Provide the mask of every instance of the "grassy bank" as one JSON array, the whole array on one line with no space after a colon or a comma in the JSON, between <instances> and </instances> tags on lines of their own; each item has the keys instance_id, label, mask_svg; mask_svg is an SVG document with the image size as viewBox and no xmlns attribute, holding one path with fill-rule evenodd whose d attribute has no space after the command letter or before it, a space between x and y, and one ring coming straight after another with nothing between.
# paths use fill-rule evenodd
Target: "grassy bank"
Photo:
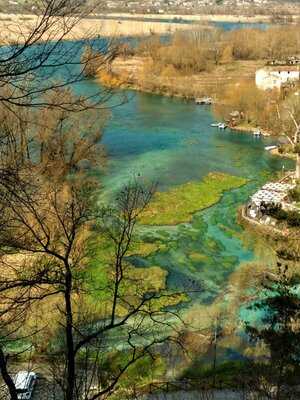
<instances>
[{"instance_id":1,"label":"grassy bank","mask_svg":"<svg viewBox=\"0 0 300 400\"><path fill-rule=\"evenodd\" d=\"M125 59L120 57L113 62L111 73L107 73L99 72L98 77L101 83L107 86L126 88L148 93L158 94L170 97L176 97L190 100L194 100L199 97L208 95L212 97L217 101L221 101L220 92L225 85L235 85L242 79L249 82L254 81L255 75L255 71L263 65L265 61L237 61L227 65L220 65L212 70L186 76L176 72L173 68L167 66L161 74L158 74L152 61L146 57L139 57L136 56ZM191 86L191 79L193 83Z\"/></svg>"}]
</instances>

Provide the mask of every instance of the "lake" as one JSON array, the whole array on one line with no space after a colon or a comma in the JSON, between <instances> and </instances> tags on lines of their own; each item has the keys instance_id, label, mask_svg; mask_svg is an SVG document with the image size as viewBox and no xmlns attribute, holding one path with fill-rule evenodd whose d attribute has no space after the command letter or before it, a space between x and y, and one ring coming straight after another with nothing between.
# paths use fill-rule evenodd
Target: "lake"
<instances>
[{"instance_id":1,"label":"lake","mask_svg":"<svg viewBox=\"0 0 300 400\"><path fill-rule=\"evenodd\" d=\"M212 128L210 124L215 121L209 106L200 106L181 100L130 91L116 93L110 104L117 104L125 93L128 101L118 107L112 107L110 118L105 128L102 142L105 148L108 158L105 174L101 176L105 198L111 198L127 182L134 177L148 183L153 182L157 183L159 191L166 191L189 182L199 182L211 172L221 172L246 178L249 182L240 188L226 192L218 203L208 209L195 213L190 223L185 223L174 226L148 226L140 229L140 237L148 242L159 243L162 248L145 257L134 257L130 260L137 268L157 266L168 272L167 285L171 290L188 292L188 301L184 302L175 309L196 329L206 328L220 314L233 331L239 329L244 319L256 318L245 311L245 299L252 289L254 272L264 270L275 261L272 251L260 237L254 237L237 223L238 208L263 184L274 177L280 171L293 168L293 161L273 156L265 150L265 146L274 144L274 138L256 138L250 134ZM98 81L89 80L75 86L77 91L87 94L97 91ZM223 355L228 358L237 356L231 349L239 347L234 343L228 343Z\"/></svg>"},{"instance_id":2,"label":"lake","mask_svg":"<svg viewBox=\"0 0 300 400\"><path fill-rule=\"evenodd\" d=\"M209 107L153 95L128 92L129 102L112 110L111 118L105 130L103 141L108 157L107 173L103 178L105 193L110 196L134 176L147 182L158 182L158 191L165 191L175 186L190 182L199 181L210 172L221 172L246 178L250 181L243 187L227 192L219 203L201 212L195 213L191 222L168 227L146 227L142 233L149 239L158 240L165 245L163 251L158 251L146 258L135 258L131 261L138 267L159 266L168 271L168 287L175 290L191 291L190 296L191 301L183 306L183 315L201 320L201 312L214 312L221 307L229 307L238 299L224 299L232 285L232 280L240 269L251 278L251 264L264 263L266 267L272 260L271 252L263 241L248 234L237 224L237 210L258 187L273 177L275 173L293 166L291 161L270 155L264 148L274 141L269 138L254 138L251 134L217 130L209 125L215 120ZM235 322L239 317L239 305L235 304L236 308Z\"/></svg>"}]
</instances>

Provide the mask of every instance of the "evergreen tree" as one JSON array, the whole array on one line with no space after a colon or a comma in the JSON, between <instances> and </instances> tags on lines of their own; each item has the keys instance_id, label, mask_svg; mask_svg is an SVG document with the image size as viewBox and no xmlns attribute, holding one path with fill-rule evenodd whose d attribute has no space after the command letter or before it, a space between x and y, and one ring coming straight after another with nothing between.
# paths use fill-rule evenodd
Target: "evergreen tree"
<instances>
[{"instance_id":1,"label":"evergreen tree","mask_svg":"<svg viewBox=\"0 0 300 400\"><path fill-rule=\"evenodd\" d=\"M246 331L252 341L257 342L263 342L269 351L269 357L261 361L255 363L259 373L260 389L262 389L262 382L268 382L271 389L272 398L278 399L286 399L288 387L293 381L293 377L299 372L300 362L300 298L297 292L297 287L299 283L299 276L290 274L288 267L278 263L278 274L268 274L262 283L262 290L258 299L248 308L258 311L262 314L260 325L256 326L246 323Z\"/></svg>"}]
</instances>

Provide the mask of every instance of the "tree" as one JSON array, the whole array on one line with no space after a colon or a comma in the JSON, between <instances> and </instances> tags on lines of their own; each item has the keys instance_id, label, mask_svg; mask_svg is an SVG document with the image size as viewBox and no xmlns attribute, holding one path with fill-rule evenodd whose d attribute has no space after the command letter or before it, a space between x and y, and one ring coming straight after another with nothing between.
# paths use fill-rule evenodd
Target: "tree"
<instances>
[{"instance_id":1,"label":"tree","mask_svg":"<svg viewBox=\"0 0 300 400\"><path fill-rule=\"evenodd\" d=\"M33 125L37 130L32 138L32 127L29 123L26 130L11 132L12 137L8 140L5 153L9 161L13 160L19 165L16 169L16 178L11 186L5 179L1 185L2 225L1 246L4 255L2 261L1 282L8 291L2 292L1 303L4 315L9 315L9 335L15 337L21 327L16 326L16 313L21 305L22 315L26 319L32 303L41 298L54 296L63 291L54 286L66 284L65 296L66 308L70 306L69 292L71 283L69 282L70 256L75 264L79 263L80 255L75 252L80 250L77 236L82 234L83 226L89 219L90 201L87 196L95 187L94 181L85 176L83 184L84 167L81 162L88 162L89 167L98 163L101 158L95 156L99 143L101 132L98 125L93 132L93 127L100 120L92 117L92 110L87 120L75 112L71 114L62 109L54 107L45 109L43 114L46 118L46 124ZM14 262L10 263L5 256L9 252L26 259L19 266ZM71 97L70 93L60 91L59 98L76 103L76 99ZM1 369L5 376L7 356L0 359ZM35 256L28 261L29 252L35 255L42 254L42 258ZM61 269L63 265L66 270L66 275ZM15 278L15 285L11 284ZM50 254L50 258L44 257ZM41 263L40 267L35 263ZM42 290L44 284L46 290Z\"/></svg>"},{"instance_id":2,"label":"tree","mask_svg":"<svg viewBox=\"0 0 300 400\"><path fill-rule=\"evenodd\" d=\"M278 400L287 398L287 385L291 383L293 375L297 375L299 370L300 338L300 299L295 289L299 282L299 277L289 273L288 267L278 263L278 271L275 275L267 274L262 284L262 290L258 300L253 303L249 308L258 312L262 315L261 322L257 325L252 325L246 322L246 331L252 341L257 342L262 342L266 347L269 352L269 358L255 363L257 369L259 374L259 384L255 389L260 391L268 387L272 389L271 393L267 393L269 396L273 394L274 398ZM264 385L264 382L268 382L269 386Z\"/></svg>"},{"instance_id":3,"label":"tree","mask_svg":"<svg viewBox=\"0 0 300 400\"><path fill-rule=\"evenodd\" d=\"M28 197L28 192L23 195L21 208L19 198L17 207L12 199L8 207L13 213L1 242L6 246L27 254L33 254L32 266L23 264L19 267L7 264L0 284L1 298L10 297L13 305L18 303L21 292L23 305L33 307L33 303L41 303L46 299L55 297L58 309L58 319L61 326L63 340L62 355L58 359L55 378L59 378L61 389L66 399L78 399L82 394L82 358L84 354L87 359L86 378L91 386L89 371L101 368L104 356L103 344L110 332L116 331L129 346L128 357L125 361L121 359L120 368L110 376L102 377L100 389L92 398L97 398L112 391L124 373L137 361L148 355L154 356L151 349L167 339L171 340L170 331L161 336L154 333L157 327L168 326L168 320L161 310L161 300L173 295L162 294L153 287L142 286L126 260L132 245L135 224L142 209L147 205L150 194L139 186L127 187L121 194L118 200L118 210L107 209L103 211L98 220L102 240L111 240L114 256L106 268L102 264L102 270L107 276L107 287L104 282L99 282L100 287L92 289L89 280L87 265L87 245L89 225L95 218L91 211L91 204L86 198L87 193L72 184L68 187L56 181L55 189L43 190L43 196L39 191L33 196ZM89 294L95 295L106 296L105 305L98 304L99 317L94 312L87 315L86 298ZM141 338L147 342L142 345L138 343ZM78 311L85 311L83 318Z\"/></svg>"},{"instance_id":4,"label":"tree","mask_svg":"<svg viewBox=\"0 0 300 400\"><path fill-rule=\"evenodd\" d=\"M99 47L102 48L100 64L106 65L114 53L110 43L88 38L84 40L90 51L88 59L77 57L83 43L64 43L76 25L89 11L80 4L66 0L38 1L36 21L28 27L11 32L15 36L7 41L8 46L0 56L1 167L0 182L1 232L0 313L0 371L12 400L18 400L10 369L11 354L8 344L21 342L24 338L37 344L39 335L44 334L49 322L55 335L60 333L62 340L61 346L51 359L53 377L66 400L88 398L90 388L97 377L101 384L93 395L95 399L112 392L121 378L136 361L155 356L156 348L169 337L171 330L161 308L177 295L163 293L164 283L153 285L149 279L144 279L142 287L133 266L126 260L132 247L135 228L139 215L151 198L152 188L149 192L138 185L128 186L121 194L114 208L97 209L95 196L99 189L99 182L93 174L103 159L99 144L102 128L107 113L102 110L112 92L103 88L87 96L73 96L69 88L71 84L87 79L86 71L95 55L99 66ZM89 270L91 238L96 234L95 227L97 220L100 225L98 232L100 239L99 246L111 249L109 260L98 262L103 279L95 289ZM103 374L103 365L107 366L108 350L104 347L112 332L117 332L128 347L125 358L118 351L116 368L109 374ZM32 326L32 320L39 309L44 315L39 324ZM91 307L89 303L97 294L104 300ZM169 327L162 336L155 334L162 325Z\"/></svg>"},{"instance_id":5,"label":"tree","mask_svg":"<svg viewBox=\"0 0 300 400\"><path fill-rule=\"evenodd\" d=\"M87 33L81 42L68 42L73 32L84 18L88 16L95 5L89 7L83 1L57 0L38 0L34 5L35 14L30 22L25 22L18 19L5 23L0 35L3 46L0 56L0 113L5 117L1 119L1 154L0 179L4 185L18 185L14 181L22 158L26 157L26 147L31 140L22 136L22 131L29 131L28 126L31 125L31 131L35 130L34 125L40 125L40 121L46 122L43 118L33 119L33 108L54 107L63 109L67 111L78 112L97 107L104 108L112 93L109 88L96 89L94 93L77 97L75 103L73 97L67 96L60 98L56 96L59 89L66 88L73 84L87 79L85 72L88 63L80 59L80 54L82 47L82 43L92 48L94 53L101 51L105 56L103 62L107 63L116 50L111 40L104 41L97 37L98 33L92 32ZM23 152L18 152L21 145ZM19 141L14 140L17 134Z\"/></svg>"},{"instance_id":6,"label":"tree","mask_svg":"<svg viewBox=\"0 0 300 400\"><path fill-rule=\"evenodd\" d=\"M99 65L99 50L102 54L100 62L106 65L112 58L115 51L111 42L86 37L83 41L92 52L88 60L77 56L83 43L65 42L77 25L92 10L82 6L82 1L58 0L36 2L36 17L30 25L10 25L10 35L1 38L6 45L0 56L1 163L0 182L1 224L1 282L0 371L12 399L17 400L16 390L10 371L10 356L6 343L34 337L38 334L36 329L27 328L28 321L37 307L43 306L43 302L53 299L59 312L58 323L62 325L66 347L59 365L65 365L59 382L65 397L70 400L80 396L78 362L84 350L88 355L103 333L119 326L119 321L107 326L104 319L102 328L86 333L86 327L81 331L83 321L79 319L74 307L79 299L84 298L83 275L85 269L87 243L92 225L95 221L94 194L99 185L89 172L99 162L99 143L103 118L94 112L95 108L103 108L111 95L110 89L100 89L87 96L73 96L68 88L72 84L86 79L86 70L95 54ZM134 351L133 358L122 368L122 372L138 358L151 351L145 347L143 352ZM104 392L109 393L113 389L122 373L118 371L115 378L107 384ZM143 305L154 300L150 292L143 301ZM93 321L89 314L88 324ZM136 313L142 311L137 306ZM58 298L63 305L59 306Z\"/></svg>"},{"instance_id":7,"label":"tree","mask_svg":"<svg viewBox=\"0 0 300 400\"><path fill-rule=\"evenodd\" d=\"M111 207L96 207L99 182L91 172L101 168L99 115L90 110L83 115L68 112L60 108L48 106L43 112L48 124L35 125L35 133L28 125L28 131L22 132L26 145L21 147L18 132L13 136L17 147L8 146L9 150L16 151L21 161L17 170L20 184L11 186L2 184L0 200L2 211L1 247L3 252L0 277L0 303L3 314L11 316L5 327L1 328L2 342L0 348L4 356L0 358L0 367L3 377L9 376L9 357L5 355L7 351L6 328L11 341L19 341L26 336L32 341L37 341L37 336L46 332L45 327L49 322L55 326L55 335L63 338L55 352L55 360L51 359L51 364L55 365L53 378L59 385L65 400L81 399L84 392L87 399L95 375L101 383L92 398L99 398L112 392L122 377L134 363L146 357L154 357L158 346L168 340L174 341L168 319L175 314L163 310L164 305L178 301L178 294L166 293L163 283L157 284L144 277L142 285L139 270L135 271L128 258L136 245L135 229L141 214L151 199L154 188L146 189L136 182L125 187ZM109 354L105 346L113 334L121 336L121 341L127 345L126 357L118 351L115 356L118 367L108 375L101 372ZM34 329L30 324L31 317L40 308L46 315ZM98 260L97 269L101 279L91 275L89 264L92 259ZM22 310L22 324L15 326L18 309ZM90 254L92 240L97 242L97 252ZM59 92L60 98L73 96L67 91ZM13 394L14 386L12 380L5 382ZM162 325L168 328L160 334Z\"/></svg>"},{"instance_id":8,"label":"tree","mask_svg":"<svg viewBox=\"0 0 300 400\"><path fill-rule=\"evenodd\" d=\"M281 128L283 133L291 144L293 150L296 155L296 167L295 176L298 181L300 178L300 116L300 102L297 96L292 93L287 99L281 106L277 108L278 117Z\"/></svg>"},{"instance_id":9,"label":"tree","mask_svg":"<svg viewBox=\"0 0 300 400\"><path fill-rule=\"evenodd\" d=\"M223 50L219 61L221 65L222 64L229 64L233 62L232 47L231 45L227 45Z\"/></svg>"},{"instance_id":10,"label":"tree","mask_svg":"<svg viewBox=\"0 0 300 400\"><path fill-rule=\"evenodd\" d=\"M107 63L111 58L116 50L112 40L100 40L99 33L95 32L86 33L81 42L67 42L82 20L88 16L94 7L89 7L81 1L61 0L35 1L35 15L30 23L8 22L0 36L2 44L6 45L0 53L0 101L8 107L15 105L22 107L42 106L47 104L44 94L58 88L66 87L74 83L87 79L85 72L88 67L88 60L80 59L82 44L88 46L97 59L99 52L103 54L103 63ZM94 93L77 99L77 105L56 100L55 106L76 110L102 104L108 100L110 93L105 89L99 89Z\"/></svg>"}]
</instances>

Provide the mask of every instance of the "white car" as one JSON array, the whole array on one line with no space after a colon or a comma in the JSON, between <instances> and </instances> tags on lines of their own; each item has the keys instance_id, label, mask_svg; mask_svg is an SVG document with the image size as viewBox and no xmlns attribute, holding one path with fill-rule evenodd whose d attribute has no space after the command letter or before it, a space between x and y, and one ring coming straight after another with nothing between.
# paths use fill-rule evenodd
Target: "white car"
<instances>
[{"instance_id":1,"label":"white car","mask_svg":"<svg viewBox=\"0 0 300 400\"><path fill-rule=\"evenodd\" d=\"M33 391L37 380L37 376L34 372L26 371L20 371L15 375L14 380L15 386L17 391L17 395L19 400L30 400L32 397Z\"/></svg>"}]
</instances>

